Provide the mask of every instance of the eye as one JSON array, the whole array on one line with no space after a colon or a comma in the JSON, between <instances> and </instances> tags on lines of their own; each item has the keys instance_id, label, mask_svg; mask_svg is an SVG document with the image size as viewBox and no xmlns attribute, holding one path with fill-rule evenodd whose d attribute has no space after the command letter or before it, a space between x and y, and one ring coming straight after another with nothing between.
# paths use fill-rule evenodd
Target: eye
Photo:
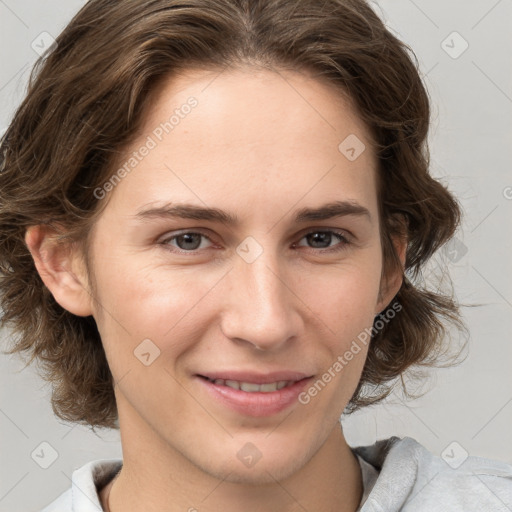
<instances>
[{"instance_id":1,"label":"eye","mask_svg":"<svg viewBox=\"0 0 512 512\"><path fill-rule=\"evenodd\" d=\"M339 232L331 230L315 230L305 234L295 246L305 246L314 249L318 249L322 252L330 252L343 250L351 244L344 232ZM213 242L208 236L200 232L184 231L165 238L159 243L169 249L179 253L192 253L199 250L209 248Z\"/></svg>"},{"instance_id":2,"label":"eye","mask_svg":"<svg viewBox=\"0 0 512 512\"><path fill-rule=\"evenodd\" d=\"M330 230L314 230L316 231L311 231L304 236L300 241L304 240L314 249L319 249L342 250L351 243L347 238L344 233ZM297 246L303 246L306 245L299 242Z\"/></svg>"},{"instance_id":3,"label":"eye","mask_svg":"<svg viewBox=\"0 0 512 512\"><path fill-rule=\"evenodd\" d=\"M183 232L169 237L160 242L164 245L174 247L178 249L183 252L190 252L205 248L205 244L202 243L203 239L211 243L211 240L205 235L201 233L195 232Z\"/></svg>"}]
</instances>

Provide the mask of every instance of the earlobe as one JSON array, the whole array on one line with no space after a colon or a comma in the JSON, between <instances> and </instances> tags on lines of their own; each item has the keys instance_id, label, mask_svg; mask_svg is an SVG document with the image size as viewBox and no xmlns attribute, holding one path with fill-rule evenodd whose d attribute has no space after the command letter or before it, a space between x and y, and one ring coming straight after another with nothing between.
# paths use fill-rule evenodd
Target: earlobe
<instances>
[{"instance_id":1,"label":"earlobe","mask_svg":"<svg viewBox=\"0 0 512 512\"><path fill-rule=\"evenodd\" d=\"M37 270L43 282L50 291L58 304L68 311L78 316L88 316L92 314L91 304L92 300L88 287L88 282L86 272L77 249L69 244L58 243L55 231L51 227L38 225L29 227L25 234L25 241L34 261Z\"/></svg>"}]
</instances>

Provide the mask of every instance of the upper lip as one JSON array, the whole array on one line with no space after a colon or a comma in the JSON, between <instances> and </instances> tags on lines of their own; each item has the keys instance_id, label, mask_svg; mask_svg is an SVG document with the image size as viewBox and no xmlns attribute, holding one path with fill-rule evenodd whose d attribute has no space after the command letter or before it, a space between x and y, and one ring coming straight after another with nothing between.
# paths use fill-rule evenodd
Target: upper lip
<instances>
[{"instance_id":1,"label":"upper lip","mask_svg":"<svg viewBox=\"0 0 512 512\"><path fill-rule=\"evenodd\" d=\"M230 380L258 384L263 384L284 381L298 381L311 376L312 375L300 372L283 370L284 371L268 372L264 373L247 371L233 370L225 370L220 371L215 371L197 374L203 377L206 377L212 380L220 379L225 380Z\"/></svg>"}]
</instances>

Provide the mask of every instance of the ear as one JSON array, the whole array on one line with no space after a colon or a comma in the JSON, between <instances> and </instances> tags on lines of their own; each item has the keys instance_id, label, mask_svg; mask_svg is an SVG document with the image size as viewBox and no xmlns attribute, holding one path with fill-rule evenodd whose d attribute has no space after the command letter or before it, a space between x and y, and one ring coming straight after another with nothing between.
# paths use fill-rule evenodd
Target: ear
<instances>
[{"instance_id":1,"label":"ear","mask_svg":"<svg viewBox=\"0 0 512 512\"><path fill-rule=\"evenodd\" d=\"M48 226L30 226L25 233L25 241L34 261L37 270L43 282L50 291L58 304L68 311L78 316L88 316L92 314L92 297L90 293L85 266L77 247L71 243L58 243L56 231Z\"/></svg>"},{"instance_id":2,"label":"ear","mask_svg":"<svg viewBox=\"0 0 512 512\"><path fill-rule=\"evenodd\" d=\"M376 306L375 315L377 315L385 310L398 292L403 282L403 270L405 267L407 243L407 238L405 234L392 237L392 242L396 253L401 263L400 268L395 268L387 275L383 275L381 279L381 287L379 293L379 299Z\"/></svg>"}]
</instances>

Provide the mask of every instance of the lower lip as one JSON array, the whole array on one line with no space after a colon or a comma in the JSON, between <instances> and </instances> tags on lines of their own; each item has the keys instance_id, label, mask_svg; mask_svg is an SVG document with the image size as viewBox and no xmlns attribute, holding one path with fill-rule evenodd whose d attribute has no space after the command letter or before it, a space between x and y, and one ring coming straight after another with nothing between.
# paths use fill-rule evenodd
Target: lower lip
<instances>
[{"instance_id":1,"label":"lower lip","mask_svg":"<svg viewBox=\"0 0 512 512\"><path fill-rule=\"evenodd\" d=\"M278 413L286 409L298 401L298 397L308 383L312 378L305 378L296 382L292 385L273 392L246 392L222 385L218 385L202 377L196 376L196 377L214 399L222 404L235 411L246 416L261 417L270 416Z\"/></svg>"}]
</instances>

